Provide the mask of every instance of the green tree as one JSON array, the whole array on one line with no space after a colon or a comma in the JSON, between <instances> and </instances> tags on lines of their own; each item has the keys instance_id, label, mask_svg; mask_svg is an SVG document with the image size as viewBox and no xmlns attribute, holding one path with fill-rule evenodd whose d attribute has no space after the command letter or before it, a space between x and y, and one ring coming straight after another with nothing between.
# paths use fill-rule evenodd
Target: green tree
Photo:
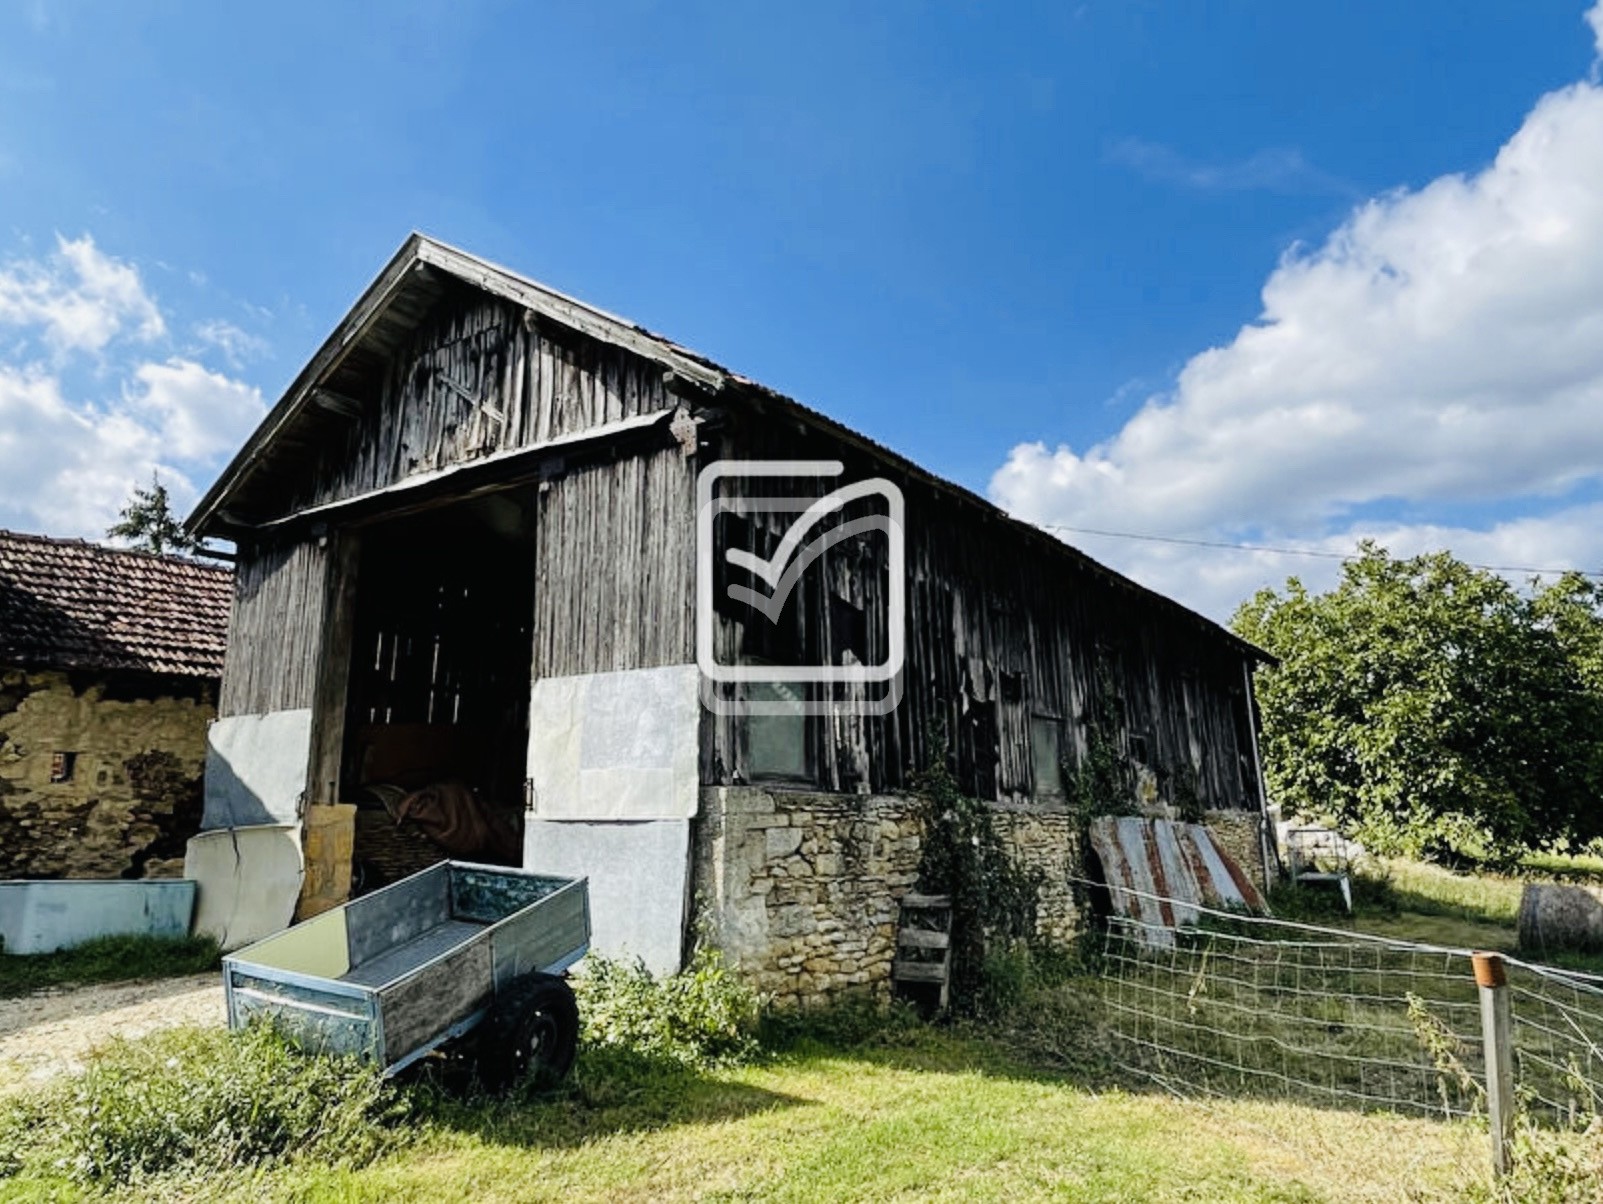
<instances>
[{"instance_id":1,"label":"green tree","mask_svg":"<svg viewBox=\"0 0 1603 1204\"><path fill-rule=\"evenodd\" d=\"M1575 573L1523 593L1496 574L1470 567L1443 552L1402 560L1367 542L1333 591L1313 596L1293 577L1281 593L1266 588L1241 606L1231 624L1237 632L1280 658L1279 667L1261 669L1257 680L1268 782L1275 798L1290 812L1331 822L1375 850L1450 862L1509 863L1526 849L1603 835L1603 592Z\"/></svg>"},{"instance_id":2,"label":"green tree","mask_svg":"<svg viewBox=\"0 0 1603 1204\"><path fill-rule=\"evenodd\" d=\"M158 553L174 553L193 554L198 548L197 542L188 535L172 512L168 492L157 475L153 474L150 489L135 486L129 501L120 512L119 521L107 529L107 538L126 540L135 549Z\"/></svg>"}]
</instances>

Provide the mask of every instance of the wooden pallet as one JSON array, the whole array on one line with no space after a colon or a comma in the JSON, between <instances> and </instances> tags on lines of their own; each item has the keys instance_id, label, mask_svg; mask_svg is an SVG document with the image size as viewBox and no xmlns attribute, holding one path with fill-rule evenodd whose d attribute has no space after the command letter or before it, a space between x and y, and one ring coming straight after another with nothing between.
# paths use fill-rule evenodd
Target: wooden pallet
<instances>
[{"instance_id":1,"label":"wooden pallet","mask_svg":"<svg viewBox=\"0 0 1603 1204\"><path fill-rule=\"evenodd\" d=\"M892 983L938 988L938 1009L944 1011L949 1003L952 908L950 896L909 894L902 898L897 940L897 950L892 969Z\"/></svg>"}]
</instances>

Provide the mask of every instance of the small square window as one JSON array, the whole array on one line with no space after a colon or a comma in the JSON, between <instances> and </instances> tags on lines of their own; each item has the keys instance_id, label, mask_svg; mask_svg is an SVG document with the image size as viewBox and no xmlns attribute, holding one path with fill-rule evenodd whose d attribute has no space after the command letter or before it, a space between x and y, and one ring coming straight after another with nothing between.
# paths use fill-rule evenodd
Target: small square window
<instances>
[{"instance_id":1,"label":"small square window","mask_svg":"<svg viewBox=\"0 0 1603 1204\"><path fill-rule=\"evenodd\" d=\"M1036 799L1056 799L1064 798L1064 785L1061 765L1062 721L1056 717L1037 715L1031 719L1031 747Z\"/></svg>"},{"instance_id":2,"label":"small square window","mask_svg":"<svg viewBox=\"0 0 1603 1204\"><path fill-rule=\"evenodd\" d=\"M747 742L747 769L752 780L811 781L808 744L809 728L808 715L798 711L773 714L750 714L744 717ZM806 701L806 687L797 683L765 682L747 682L745 696L750 702L780 702L799 706Z\"/></svg>"},{"instance_id":3,"label":"small square window","mask_svg":"<svg viewBox=\"0 0 1603 1204\"><path fill-rule=\"evenodd\" d=\"M77 756L76 752L56 751L51 756L50 783L62 783L70 781L73 776Z\"/></svg>"}]
</instances>

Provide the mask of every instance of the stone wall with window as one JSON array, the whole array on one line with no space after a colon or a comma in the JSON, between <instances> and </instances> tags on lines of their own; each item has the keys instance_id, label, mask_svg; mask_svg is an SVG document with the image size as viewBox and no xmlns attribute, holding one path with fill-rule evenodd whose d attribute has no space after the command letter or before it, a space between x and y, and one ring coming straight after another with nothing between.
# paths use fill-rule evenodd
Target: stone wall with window
<instances>
[{"instance_id":1,"label":"stone wall with window","mask_svg":"<svg viewBox=\"0 0 1603 1204\"><path fill-rule=\"evenodd\" d=\"M207 680L134 673L100 675L0 668L0 878L180 876L185 843L199 825L207 725L215 714L213 684Z\"/></svg>"}]
</instances>

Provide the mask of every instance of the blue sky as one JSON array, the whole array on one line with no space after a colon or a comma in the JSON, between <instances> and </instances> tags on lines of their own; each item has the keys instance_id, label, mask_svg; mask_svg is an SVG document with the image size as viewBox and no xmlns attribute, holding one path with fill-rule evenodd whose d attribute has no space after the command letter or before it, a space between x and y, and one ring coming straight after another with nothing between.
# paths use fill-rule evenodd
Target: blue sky
<instances>
[{"instance_id":1,"label":"blue sky","mask_svg":"<svg viewBox=\"0 0 1603 1204\"><path fill-rule=\"evenodd\" d=\"M131 485L158 465L182 502L192 501L408 231L419 228L654 327L847 422L1036 522L1337 552L1370 534L1405 552L1443 544L1488 564L1603 566L1603 97L1586 3L1258 3L668 5L0 4L0 527L98 535ZM1322 585L1333 561L1074 535L1093 554L1214 614L1291 571Z\"/></svg>"}]
</instances>

